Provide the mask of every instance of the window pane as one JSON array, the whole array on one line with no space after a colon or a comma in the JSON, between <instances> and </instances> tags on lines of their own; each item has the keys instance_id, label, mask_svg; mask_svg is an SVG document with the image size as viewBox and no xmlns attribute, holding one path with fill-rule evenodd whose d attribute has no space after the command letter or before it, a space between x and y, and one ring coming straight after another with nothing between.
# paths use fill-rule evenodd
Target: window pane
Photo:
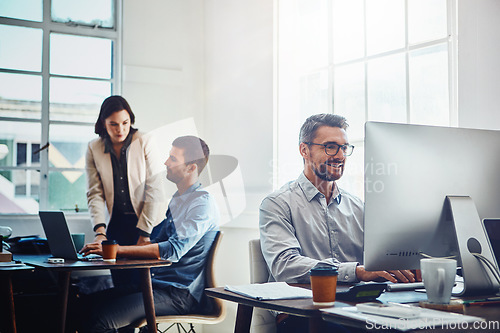
<instances>
[{"instance_id":1,"label":"window pane","mask_svg":"<svg viewBox=\"0 0 500 333\"><path fill-rule=\"evenodd\" d=\"M40 181L40 176L38 171L30 170L2 170L2 166L18 166L20 167L33 166L39 167L39 159L35 156L33 148L35 145L39 145L41 128L40 124L19 122L11 122L1 121L0 127L0 213L38 213L38 193Z\"/></svg>"},{"instance_id":2,"label":"window pane","mask_svg":"<svg viewBox=\"0 0 500 333\"><path fill-rule=\"evenodd\" d=\"M300 79L300 89L301 93L300 98L301 114L305 114L308 115L316 113L325 113L329 112L329 104L332 102L328 100L328 71L326 70L305 76Z\"/></svg>"},{"instance_id":3,"label":"window pane","mask_svg":"<svg viewBox=\"0 0 500 333\"><path fill-rule=\"evenodd\" d=\"M0 121L0 168L3 166L29 166L38 165L39 161L37 156L33 158L34 151L31 149L33 144L40 144L41 132L41 127L39 123ZM29 155L31 158L27 159Z\"/></svg>"},{"instance_id":4,"label":"window pane","mask_svg":"<svg viewBox=\"0 0 500 333\"><path fill-rule=\"evenodd\" d=\"M87 147L89 141L97 137L92 126L60 125L51 125L50 128L51 140L49 150L49 167L62 168L85 168L85 154Z\"/></svg>"},{"instance_id":5,"label":"window pane","mask_svg":"<svg viewBox=\"0 0 500 333\"><path fill-rule=\"evenodd\" d=\"M57 34L51 34L50 39L50 54L50 68L51 74L69 75L73 76L92 77L108 79L111 78L112 68L112 41L108 39Z\"/></svg>"},{"instance_id":6,"label":"window pane","mask_svg":"<svg viewBox=\"0 0 500 333\"><path fill-rule=\"evenodd\" d=\"M333 1L333 17L332 21L333 27L333 52L334 62L337 63L349 60L360 58L364 56L364 20L363 13L364 11L363 0L352 0L348 1L342 0Z\"/></svg>"},{"instance_id":7,"label":"window pane","mask_svg":"<svg viewBox=\"0 0 500 333\"><path fill-rule=\"evenodd\" d=\"M406 104L406 76L405 55L402 53L369 61L367 70L368 102L368 120L396 122L406 123L407 119Z\"/></svg>"},{"instance_id":8,"label":"window pane","mask_svg":"<svg viewBox=\"0 0 500 333\"><path fill-rule=\"evenodd\" d=\"M31 160L32 164L40 163L40 153L39 155L40 144L36 143L31 145Z\"/></svg>"},{"instance_id":9,"label":"window pane","mask_svg":"<svg viewBox=\"0 0 500 333\"><path fill-rule=\"evenodd\" d=\"M446 44L443 44L411 52L410 55L410 122L416 124L441 125L449 126L449 114L448 63L448 54Z\"/></svg>"},{"instance_id":10,"label":"window pane","mask_svg":"<svg viewBox=\"0 0 500 333\"><path fill-rule=\"evenodd\" d=\"M400 0L380 0L378 1L366 1L367 33L367 54L370 55L376 54L405 47L405 2Z\"/></svg>"},{"instance_id":11,"label":"window pane","mask_svg":"<svg viewBox=\"0 0 500 333\"><path fill-rule=\"evenodd\" d=\"M41 72L42 52L42 40L43 34L41 29L35 29L31 28L0 25L0 67L10 69L33 71Z\"/></svg>"},{"instance_id":12,"label":"window pane","mask_svg":"<svg viewBox=\"0 0 500 333\"><path fill-rule=\"evenodd\" d=\"M408 5L409 43L414 44L420 42L425 42L431 40L443 38L447 36L447 0L409 0Z\"/></svg>"},{"instance_id":13,"label":"window pane","mask_svg":"<svg viewBox=\"0 0 500 333\"><path fill-rule=\"evenodd\" d=\"M111 95L111 82L88 80L57 78L50 78L50 116L51 120L79 121L80 122L95 122L99 114L100 106L105 98Z\"/></svg>"},{"instance_id":14,"label":"window pane","mask_svg":"<svg viewBox=\"0 0 500 333\"><path fill-rule=\"evenodd\" d=\"M58 190L49 190L49 205L48 209L74 211L76 207L80 211L87 210L86 187L86 182L84 173L79 171L75 172L66 171L64 172L49 172L49 188ZM76 178L79 174L80 176Z\"/></svg>"},{"instance_id":15,"label":"window pane","mask_svg":"<svg viewBox=\"0 0 500 333\"><path fill-rule=\"evenodd\" d=\"M3 186L0 186L0 214L14 213L21 214L37 214L39 210L39 193L40 175L39 171L29 170L0 170L0 182Z\"/></svg>"},{"instance_id":16,"label":"window pane","mask_svg":"<svg viewBox=\"0 0 500 333\"><path fill-rule=\"evenodd\" d=\"M346 117L349 124L349 139L352 141L364 138L365 106L365 72L363 62L349 65L337 67L334 76L334 113Z\"/></svg>"},{"instance_id":17,"label":"window pane","mask_svg":"<svg viewBox=\"0 0 500 333\"><path fill-rule=\"evenodd\" d=\"M16 165L25 165L27 160L26 158L27 152L27 144L25 143L17 143L17 161Z\"/></svg>"},{"instance_id":18,"label":"window pane","mask_svg":"<svg viewBox=\"0 0 500 333\"><path fill-rule=\"evenodd\" d=\"M300 0L298 8L299 20L297 29L298 33L298 41L297 56L298 64L302 71L328 66L328 53L329 49L328 40L328 17L327 4L325 0Z\"/></svg>"},{"instance_id":19,"label":"window pane","mask_svg":"<svg viewBox=\"0 0 500 333\"><path fill-rule=\"evenodd\" d=\"M55 22L61 22L65 23L70 22L74 22L80 24L110 28L114 27L113 4L113 0L74 0L70 1L66 0L52 0L52 20Z\"/></svg>"},{"instance_id":20,"label":"window pane","mask_svg":"<svg viewBox=\"0 0 500 333\"><path fill-rule=\"evenodd\" d=\"M17 201L19 202L19 198L25 197L22 199L31 198L38 200L40 173L39 171L29 170L14 170L12 173L15 186L15 194L18 199Z\"/></svg>"},{"instance_id":21,"label":"window pane","mask_svg":"<svg viewBox=\"0 0 500 333\"><path fill-rule=\"evenodd\" d=\"M88 142L96 137L91 126L57 125L51 125L50 129L51 137L51 144L49 148L49 168L73 168L78 169L73 171L51 171L49 174L49 188L54 189L58 189L49 191L49 209L74 209L76 204L81 209L86 209L86 184L84 168L85 168L85 154Z\"/></svg>"},{"instance_id":22,"label":"window pane","mask_svg":"<svg viewBox=\"0 0 500 333\"><path fill-rule=\"evenodd\" d=\"M0 0L0 16L17 19L33 21L42 22L43 16L43 7L42 0Z\"/></svg>"},{"instance_id":23,"label":"window pane","mask_svg":"<svg viewBox=\"0 0 500 333\"><path fill-rule=\"evenodd\" d=\"M42 80L41 76L14 74L4 73L0 73L0 85L3 89L0 89L0 116L22 118L37 119L41 119L41 106Z\"/></svg>"}]
</instances>

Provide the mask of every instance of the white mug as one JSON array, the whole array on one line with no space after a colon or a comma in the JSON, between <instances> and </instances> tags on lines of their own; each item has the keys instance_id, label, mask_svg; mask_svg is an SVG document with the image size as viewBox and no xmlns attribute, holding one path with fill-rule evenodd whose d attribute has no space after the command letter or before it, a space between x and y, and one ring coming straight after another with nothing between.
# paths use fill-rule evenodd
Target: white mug
<instances>
[{"instance_id":1,"label":"white mug","mask_svg":"<svg viewBox=\"0 0 500 333\"><path fill-rule=\"evenodd\" d=\"M455 282L457 263L455 259L428 258L430 259L421 259L420 264L421 272L429 303L440 304L447 304L450 302L452 290Z\"/></svg>"}]
</instances>

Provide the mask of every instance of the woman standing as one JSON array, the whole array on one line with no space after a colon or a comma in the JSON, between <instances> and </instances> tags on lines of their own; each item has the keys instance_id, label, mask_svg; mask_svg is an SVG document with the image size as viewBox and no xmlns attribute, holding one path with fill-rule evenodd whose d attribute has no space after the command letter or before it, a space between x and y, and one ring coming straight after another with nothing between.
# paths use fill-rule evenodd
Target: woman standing
<instances>
[{"instance_id":1,"label":"woman standing","mask_svg":"<svg viewBox=\"0 0 500 333\"><path fill-rule=\"evenodd\" d=\"M160 157L155 151L150 137L142 134L132 127L135 117L128 103L123 97L114 95L109 97L102 103L99 116L95 124L95 132L99 137L89 143L86 155L86 168L88 187L87 193L88 207L95 234L95 241L100 242L106 239L113 239L122 245L131 245L149 242L149 237L153 227L161 221L165 208L165 202L161 182L162 162Z\"/></svg>"}]
</instances>

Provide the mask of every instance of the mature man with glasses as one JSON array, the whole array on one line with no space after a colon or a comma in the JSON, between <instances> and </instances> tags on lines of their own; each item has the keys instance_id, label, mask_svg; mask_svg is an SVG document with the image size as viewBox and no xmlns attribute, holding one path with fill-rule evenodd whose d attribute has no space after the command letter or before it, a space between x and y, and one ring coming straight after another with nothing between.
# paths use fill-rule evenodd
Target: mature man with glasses
<instances>
[{"instance_id":1,"label":"mature man with glasses","mask_svg":"<svg viewBox=\"0 0 500 333\"><path fill-rule=\"evenodd\" d=\"M318 114L308 118L302 126L300 133L299 151L304 160L304 168L298 179L287 184L277 191L267 196L263 201L260 208L260 235L262 251L270 271L271 281L283 281L291 283L309 283L309 269L319 265L337 266L339 273L338 282L354 282L384 279L393 282L415 282L415 275L410 271L380 271L376 272L366 271L361 264L363 259L363 202L358 198L338 187L336 182L343 174L347 157L352 154L354 147L349 144L346 131L348 125L345 118L338 115L328 114ZM278 315L278 332L307 332L307 321L298 317L288 317L282 321Z\"/></svg>"}]
</instances>

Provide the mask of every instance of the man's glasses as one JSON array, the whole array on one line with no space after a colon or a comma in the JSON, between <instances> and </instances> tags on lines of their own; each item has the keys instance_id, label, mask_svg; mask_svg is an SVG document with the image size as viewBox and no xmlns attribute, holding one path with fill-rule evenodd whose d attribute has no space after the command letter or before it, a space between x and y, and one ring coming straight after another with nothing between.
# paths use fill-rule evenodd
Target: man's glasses
<instances>
[{"instance_id":1,"label":"man's glasses","mask_svg":"<svg viewBox=\"0 0 500 333\"><path fill-rule=\"evenodd\" d=\"M353 153L354 147L353 145L339 145L335 143L320 144L311 142L304 142L305 144L312 145L316 145L323 146L325 150L325 153L330 156L336 156L340 149L342 149L343 153L345 156L349 156Z\"/></svg>"}]
</instances>

